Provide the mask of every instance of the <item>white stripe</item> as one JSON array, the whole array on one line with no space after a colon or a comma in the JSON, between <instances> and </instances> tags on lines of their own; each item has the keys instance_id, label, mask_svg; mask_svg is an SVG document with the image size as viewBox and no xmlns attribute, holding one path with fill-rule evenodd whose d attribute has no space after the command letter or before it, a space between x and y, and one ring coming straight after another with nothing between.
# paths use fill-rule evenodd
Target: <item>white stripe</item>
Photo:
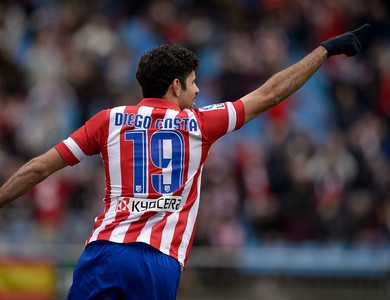
<instances>
[{"instance_id":1,"label":"white stripe","mask_svg":"<svg viewBox=\"0 0 390 300\"><path fill-rule=\"evenodd\" d=\"M158 222L162 220L165 215L166 214L160 215L161 214L154 216L147 221L138 238L137 237L137 241L149 242L150 240L151 233L152 227L156 225ZM164 119L169 118L174 118L179 112L175 110L167 109ZM164 252L161 248L161 251L164 253L169 255L169 246ZM173 193L168 193L165 195L170 195ZM163 229L163 235L164 233L165 229L164 231Z\"/></svg>"},{"instance_id":2,"label":"white stripe","mask_svg":"<svg viewBox=\"0 0 390 300\"><path fill-rule=\"evenodd\" d=\"M171 180L172 170L172 151L173 153L172 144L172 140L163 140L162 150L163 148L162 155L162 159L169 159L171 160L167 167L163 169L163 184L167 184L171 183L172 179Z\"/></svg>"},{"instance_id":3,"label":"white stripe","mask_svg":"<svg viewBox=\"0 0 390 300\"><path fill-rule=\"evenodd\" d=\"M200 174L199 173L198 181L194 183L193 180L195 178L192 178L191 183L187 186L189 186L189 188L187 192L188 193L193 184L197 184L197 196L195 201L191 208L189 213L185 230L183 234L182 241L179 247L178 252L178 259L181 264L185 264L184 263L192 234L196 222L198 211L200 200L200 192L201 178L203 169L203 165L199 170ZM188 199L188 194L187 197Z\"/></svg>"},{"instance_id":4,"label":"white stripe","mask_svg":"<svg viewBox=\"0 0 390 300\"><path fill-rule=\"evenodd\" d=\"M163 231L161 240L160 251L168 255L170 254L170 247L173 240L174 233L179 217L181 209L177 211L169 216L168 217ZM179 262L183 263L182 261Z\"/></svg>"},{"instance_id":5,"label":"white stripe","mask_svg":"<svg viewBox=\"0 0 390 300\"><path fill-rule=\"evenodd\" d=\"M147 131L146 133L145 144L146 142L144 149L146 149L146 153L143 154L146 159L146 164L145 168L146 168L145 180L146 192L144 193L137 193L137 197L141 198L145 197L146 198L148 197L149 189L149 175L148 177L149 171L149 153L148 155L149 149L149 140L147 135ZM145 116L151 116L154 108L152 107L145 106L141 106L138 110L137 114L143 115L145 120Z\"/></svg>"},{"instance_id":6,"label":"white stripe","mask_svg":"<svg viewBox=\"0 0 390 300\"><path fill-rule=\"evenodd\" d=\"M80 161L84 158L86 157L86 155L74 140L70 137L63 141L64 143L76 158Z\"/></svg>"},{"instance_id":7,"label":"white stripe","mask_svg":"<svg viewBox=\"0 0 390 300\"><path fill-rule=\"evenodd\" d=\"M177 224L179 217L181 209L179 211L175 212L168 217L163 231L162 234L160 249L162 252L169 255L170 254L170 250L171 244L173 240L175 228ZM187 180L187 184L186 182L185 187L182 194L183 198L181 206L182 208L185 203L188 197L188 194L192 183L188 183L188 178ZM165 118L169 117L170 118L175 118L178 113L178 111L168 109ZM188 109L187 113L191 112ZM183 261L179 262L183 263Z\"/></svg>"},{"instance_id":8,"label":"white stripe","mask_svg":"<svg viewBox=\"0 0 390 300\"><path fill-rule=\"evenodd\" d=\"M153 226L154 226L160 222L164 217L166 213L165 212L161 212L156 215L155 215L151 218L149 218L147 222L141 231L139 236L137 237L137 241L140 242L150 243L151 233Z\"/></svg>"},{"instance_id":9,"label":"white stripe","mask_svg":"<svg viewBox=\"0 0 390 300\"><path fill-rule=\"evenodd\" d=\"M202 149L202 135L199 129L196 133L191 132L189 138L189 154L188 177L186 185L182 195L184 204L188 198L191 189L194 183L198 186L198 194L196 200L191 209L189 213L185 230L182 239L181 243L178 250L178 259L181 264L183 264L186 257L186 254L194 227L198 211L200 197L199 196L199 187L201 180L201 176L202 168L199 169L201 161ZM188 111L189 119L196 119L195 115L190 111ZM198 168L200 173L198 178L198 182L194 182L195 176L197 174ZM171 234L172 240L173 238L174 229Z\"/></svg>"},{"instance_id":10,"label":"white stripe","mask_svg":"<svg viewBox=\"0 0 390 300\"><path fill-rule=\"evenodd\" d=\"M110 122L108 138L107 143L107 149L109 164L110 185L111 191L110 197L113 198L117 196L121 195L122 189L121 161L120 142L120 138L121 126L115 126L115 117L116 113L123 113L125 109L125 105L120 107L117 107L111 110L110 117Z\"/></svg>"},{"instance_id":11,"label":"white stripe","mask_svg":"<svg viewBox=\"0 0 390 300\"><path fill-rule=\"evenodd\" d=\"M123 113L125 109L125 106L120 106L112 109L110 114L109 133L108 132L107 148L109 163L109 169L111 192L110 197L111 201L110 205L109 212L106 212L106 215L100 226L96 229L91 237L90 241L96 240L99 233L104 229L106 225L114 221L115 220L116 210L117 205L116 196L120 196L122 189L121 190L122 183L120 163L120 144L118 140L120 135L121 126L115 126L115 113Z\"/></svg>"},{"instance_id":12,"label":"white stripe","mask_svg":"<svg viewBox=\"0 0 390 300\"><path fill-rule=\"evenodd\" d=\"M230 102L226 102L226 103L228 110L229 120L227 133L231 132L235 129L237 122L237 114L235 109L232 103Z\"/></svg>"},{"instance_id":13,"label":"white stripe","mask_svg":"<svg viewBox=\"0 0 390 300\"><path fill-rule=\"evenodd\" d=\"M116 226L111 235L110 240L113 241L118 242L122 242L124 239L127 231L132 222L134 222L140 218L141 218L142 214L131 214L131 216L126 220L125 220ZM137 114L139 114L145 116L151 116L153 109L152 107L141 106L138 111ZM145 197L146 198L148 194L147 190L146 193L139 193L138 192L137 197L141 198ZM146 187L148 188L149 185L148 180L148 176L146 176ZM148 162L147 160L146 170L148 170ZM145 140L146 144L148 141L147 137ZM146 149L148 149L148 144L147 144L146 145ZM119 196L121 194L119 194L115 196ZM119 148L119 142L118 144L117 142L118 146ZM114 202L117 204L117 201ZM129 221L131 218L131 222ZM132 219L135 218L134 220Z\"/></svg>"},{"instance_id":14,"label":"white stripe","mask_svg":"<svg viewBox=\"0 0 390 300\"><path fill-rule=\"evenodd\" d=\"M110 237L110 241L114 242L123 243L127 232L129 228L132 223L135 223L142 217L143 213L133 213L125 220L117 225L113 231ZM126 226L124 225L126 222Z\"/></svg>"}]
</instances>

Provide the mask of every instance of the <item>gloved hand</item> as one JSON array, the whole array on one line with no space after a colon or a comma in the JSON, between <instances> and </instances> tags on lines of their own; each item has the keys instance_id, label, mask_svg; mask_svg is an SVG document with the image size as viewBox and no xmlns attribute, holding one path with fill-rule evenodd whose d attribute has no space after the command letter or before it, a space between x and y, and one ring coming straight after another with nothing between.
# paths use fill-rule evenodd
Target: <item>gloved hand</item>
<instances>
[{"instance_id":1,"label":"gloved hand","mask_svg":"<svg viewBox=\"0 0 390 300\"><path fill-rule=\"evenodd\" d=\"M360 47L361 49L361 44L358 38L361 34L365 32L372 26L368 23L353 31L350 31L325 41L320 44L327 49L328 53L328 57L333 55L344 54L348 56L353 56L359 53Z\"/></svg>"}]
</instances>

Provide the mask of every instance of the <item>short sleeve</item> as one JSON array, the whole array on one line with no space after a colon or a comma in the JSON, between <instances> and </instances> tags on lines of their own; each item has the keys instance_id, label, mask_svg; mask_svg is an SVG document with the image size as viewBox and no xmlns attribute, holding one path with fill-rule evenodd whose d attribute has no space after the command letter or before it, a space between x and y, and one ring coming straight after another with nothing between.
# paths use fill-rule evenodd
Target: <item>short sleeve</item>
<instances>
[{"instance_id":1,"label":"short sleeve","mask_svg":"<svg viewBox=\"0 0 390 300\"><path fill-rule=\"evenodd\" d=\"M244 123L245 119L245 115L244 106L241 100L238 100L234 102L227 102L215 104L210 105L196 110L196 114L201 123L202 133L204 138L211 143L215 142L219 138L228 133L241 128Z\"/></svg>"},{"instance_id":2,"label":"short sleeve","mask_svg":"<svg viewBox=\"0 0 390 300\"><path fill-rule=\"evenodd\" d=\"M108 131L109 121L109 110L103 110L95 115L90 119L81 127L73 133L65 140L57 144L55 148L69 165L74 165L81 161L85 157L101 153L101 147L104 142L104 137Z\"/></svg>"}]
</instances>

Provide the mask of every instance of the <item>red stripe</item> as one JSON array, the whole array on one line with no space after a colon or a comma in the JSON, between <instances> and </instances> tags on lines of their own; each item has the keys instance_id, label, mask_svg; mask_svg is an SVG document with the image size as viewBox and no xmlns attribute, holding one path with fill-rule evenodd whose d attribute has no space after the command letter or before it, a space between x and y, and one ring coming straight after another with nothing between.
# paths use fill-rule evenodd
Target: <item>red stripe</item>
<instances>
[{"instance_id":1,"label":"red stripe","mask_svg":"<svg viewBox=\"0 0 390 300\"><path fill-rule=\"evenodd\" d=\"M163 219L152 228L150 241L150 245L158 249L160 249L162 239L162 235L166 224L167 222L167 218L173 213L166 213Z\"/></svg>"},{"instance_id":2,"label":"red stripe","mask_svg":"<svg viewBox=\"0 0 390 300\"><path fill-rule=\"evenodd\" d=\"M122 187L122 195L129 196L133 196L133 174L129 171L133 170L133 155L121 155L130 149L133 151L132 145L126 143L132 143L129 141L125 141L123 133L126 130L132 129L133 127L126 126L122 126L119 139L120 138L119 142L120 146L120 160ZM106 225L104 229L99 233L97 239L109 240L114 229L122 222L129 218L131 212L121 211L116 213L114 221ZM129 113L137 113L138 107L131 106L127 106L124 110L124 112ZM111 181L109 181L106 194L108 198L111 193ZM107 164L104 168L108 171L105 173L109 175L109 170L108 151L107 153L106 160ZM109 208L106 205L106 212Z\"/></svg>"},{"instance_id":3,"label":"red stripe","mask_svg":"<svg viewBox=\"0 0 390 300\"><path fill-rule=\"evenodd\" d=\"M189 256L192 246L196 230L196 222L194 225L189 243L187 247L187 249L184 261L184 268L187 264L187 263Z\"/></svg>"},{"instance_id":4,"label":"red stripe","mask_svg":"<svg viewBox=\"0 0 390 300\"><path fill-rule=\"evenodd\" d=\"M69 149L64 142L60 142L54 147L61 156L67 163L70 166L72 166L78 163L79 163L79 161L76 157Z\"/></svg>"},{"instance_id":5,"label":"red stripe","mask_svg":"<svg viewBox=\"0 0 390 300\"><path fill-rule=\"evenodd\" d=\"M174 236L174 240L172 242L170 250L170 255L178 259L178 250L182 241L182 238L186 228L188 221L188 217L189 213L195 202L198 195L197 188L197 184L199 179L200 173L199 168L197 172L190 190L188 198L186 203L179 215L179 219L175 228Z\"/></svg>"},{"instance_id":6,"label":"red stripe","mask_svg":"<svg viewBox=\"0 0 390 300\"><path fill-rule=\"evenodd\" d=\"M129 227L126 233L125 237L124 242L132 242L136 241L140 234L140 233L145 226L146 222L151 218L157 214L157 212L152 212L148 211L150 212L145 212L137 222L133 222Z\"/></svg>"},{"instance_id":7,"label":"red stripe","mask_svg":"<svg viewBox=\"0 0 390 300\"><path fill-rule=\"evenodd\" d=\"M150 142L152 134L156 131L158 130L156 129L155 128L156 120L164 118L166 113L167 109L154 108L151 115L152 119L151 129L149 130L148 131L148 150L146 151L149 151L148 156L148 170L149 184L148 189L150 198L157 198L161 196L162 194L155 191L152 184L152 175L157 174L162 174L162 169L155 166L151 160L151 152L150 154L151 149Z\"/></svg>"},{"instance_id":8,"label":"red stripe","mask_svg":"<svg viewBox=\"0 0 390 300\"><path fill-rule=\"evenodd\" d=\"M182 238L186 228L188 221L188 216L191 209L196 199L197 194L197 190L196 183L199 178L199 173L197 173L197 175L194 179L194 181L191 188L187 202L183 208L179 215L179 219L175 228L174 234L174 238L171 245L170 250L170 255L176 258L178 258L178 250L182 241Z\"/></svg>"},{"instance_id":9,"label":"red stripe","mask_svg":"<svg viewBox=\"0 0 390 300\"><path fill-rule=\"evenodd\" d=\"M158 213L155 212L145 212L137 222L130 225L126 233L124 241L129 242L136 241L140 234L142 230L145 226L148 220ZM150 141L152 134L156 131L155 127L156 119L159 118L163 118L165 115L166 109L158 109L154 108L151 114L152 119L152 123L148 132L148 144L150 145ZM150 160L150 153L148 153L148 174L161 174L161 169L157 168ZM151 180L151 176L147 175L149 176L148 191L149 193L148 198L156 198L161 196L161 194L155 192L152 186ZM150 147L149 145L147 151L150 151Z\"/></svg>"},{"instance_id":10,"label":"red stripe","mask_svg":"<svg viewBox=\"0 0 390 300\"><path fill-rule=\"evenodd\" d=\"M106 224L103 230L99 232L97 239L98 240L110 240L111 235L113 231L118 225L120 223L128 219L130 212L120 211L116 213L115 219L113 222Z\"/></svg>"},{"instance_id":11,"label":"red stripe","mask_svg":"<svg viewBox=\"0 0 390 300\"><path fill-rule=\"evenodd\" d=\"M121 169L122 187L122 196L134 196L134 185L133 187L134 179L134 145L134 141L125 141L124 135L126 131L134 129L134 127L126 126L122 126L120 142L120 148L121 158L120 165ZM125 113L130 114L134 113L135 115L138 111L138 107L127 107L124 111Z\"/></svg>"},{"instance_id":12,"label":"red stripe","mask_svg":"<svg viewBox=\"0 0 390 300\"><path fill-rule=\"evenodd\" d=\"M106 214L109 209L111 202L109 198L107 199L105 199L105 208L104 212L97 217L92 232L88 238L86 244L88 244L89 243L92 236L96 229L101 226L102 223L105 218Z\"/></svg>"},{"instance_id":13,"label":"red stripe","mask_svg":"<svg viewBox=\"0 0 390 300\"><path fill-rule=\"evenodd\" d=\"M173 194L178 195L182 195L185 186L184 183L188 181L188 170L190 155L190 151L189 132L188 132L181 130L182 135L184 138L185 152L184 150L185 155L184 160L184 165L185 163L184 170L186 170L187 171L184 175L183 173L183 183L181 187ZM184 112L182 112L179 117L182 118L189 118L189 117L188 113Z\"/></svg>"},{"instance_id":14,"label":"red stripe","mask_svg":"<svg viewBox=\"0 0 390 300\"><path fill-rule=\"evenodd\" d=\"M210 144L205 142L205 141L202 135L202 141L199 166L197 168L197 172L195 176L190 190L188 194L187 201L183 209L179 215L179 219L175 228L174 239L171 245L170 251L170 255L178 259L178 252L182 239L184 233L188 222L188 216L192 207L198 196L198 182L200 179L200 173L201 167L204 163L207 156L210 148ZM188 154L188 158L186 155L186 163L190 161L190 137L188 134L186 141L186 154ZM201 125L201 120L198 119L196 114L193 115L197 118L197 123ZM187 164L186 168L188 171L189 167Z\"/></svg>"},{"instance_id":15,"label":"red stripe","mask_svg":"<svg viewBox=\"0 0 390 300\"><path fill-rule=\"evenodd\" d=\"M105 117L104 122L107 122L107 124L104 128L103 132L101 134L101 139L102 139L99 144L102 145L101 149L100 149L104 164L106 180L106 195L109 195L111 191L110 186L110 175L108 171L108 167L109 163L108 158L108 153L107 146L109 130L110 122L110 115L111 109L107 110L106 119ZM87 240L87 243L89 243L91 237L95 231L102 223L105 217L106 213L109 209L111 202L110 198L106 196L105 201L105 209L103 213L101 214L96 218L93 230L91 234Z\"/></svg>"},{"instance_id":16,"label":"red stripe","mask_svg":"<svg viewBox=\"0 0 390 300\"><path fill-rule=\"evenodd\" d=\"M151 244L158 249L159 249L161 245L162 237L167 221L167 218L173 213L167 213L164 217L164 218L160 223L155 225L152 229L151 236ZM187 170L187 171L183 176L183 181L181 186L178 190L173 193L175 195L182 195L184 188L184 184L187 180L188 179L188 164L190 155L189 154L189 136L188 132L181 130L181 132L184 138L185 151L184 152L184 162L185 166L184 170ZM187 118L189 117L187 113L183 112L176 116L182 118Z\"/></svg>"},{"instance_id":17,"label":"red stripe","mask_svg":"<svg viewBox=\"0 0 390 300\"><path fill-rule=\"evenodd\" d=\"M168 216L172 214L170 213L166 213L163 219L164 220L162 220L152 228L150 238L150 244L156 248L159 249L161 245L162 237L165 226L166 225ZM164 118L166 114L167 110L161 110L160 109L161 115L156 114L157 117L160 118ZM162 112L163 113L165 114L162 115Z\"/></svg>"},{"instance_id":18,"label":"red stripe","mask_svg":"<svg viewBox=\"0 0 390 300\"><path fill-rule=\"evenodd\" d=\"M236 123L235 130L236 130L242 127L245 122L245 109L243 104L241 100L236 100L238 101L232 102L232 103L236 110L237 121Z\"/></svg>"}]
</instances>

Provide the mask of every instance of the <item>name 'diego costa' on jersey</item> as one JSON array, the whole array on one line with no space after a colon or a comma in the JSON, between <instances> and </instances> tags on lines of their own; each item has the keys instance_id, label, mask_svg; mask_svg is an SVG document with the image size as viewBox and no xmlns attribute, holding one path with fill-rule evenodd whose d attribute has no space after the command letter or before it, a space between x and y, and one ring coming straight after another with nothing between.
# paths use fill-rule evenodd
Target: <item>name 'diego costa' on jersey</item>
<instances>
[{"instance_id":1,"label":"name 'diego costa' on jersey","mask_svg":"<svg viewBox=\"0 0 390 300\"><path fill-rule=\"evenodd\" d=\"M115 126L126 126L145 129L155 128L156 129L172 129L183 130L192 132L198 130L198 125L195 119L185 118L180 118L178 117L174 118L156 119L156 122L152 125L152 117L139 114L129 113L116 113L115 118Z\"/></svg>"}]
</instances>

